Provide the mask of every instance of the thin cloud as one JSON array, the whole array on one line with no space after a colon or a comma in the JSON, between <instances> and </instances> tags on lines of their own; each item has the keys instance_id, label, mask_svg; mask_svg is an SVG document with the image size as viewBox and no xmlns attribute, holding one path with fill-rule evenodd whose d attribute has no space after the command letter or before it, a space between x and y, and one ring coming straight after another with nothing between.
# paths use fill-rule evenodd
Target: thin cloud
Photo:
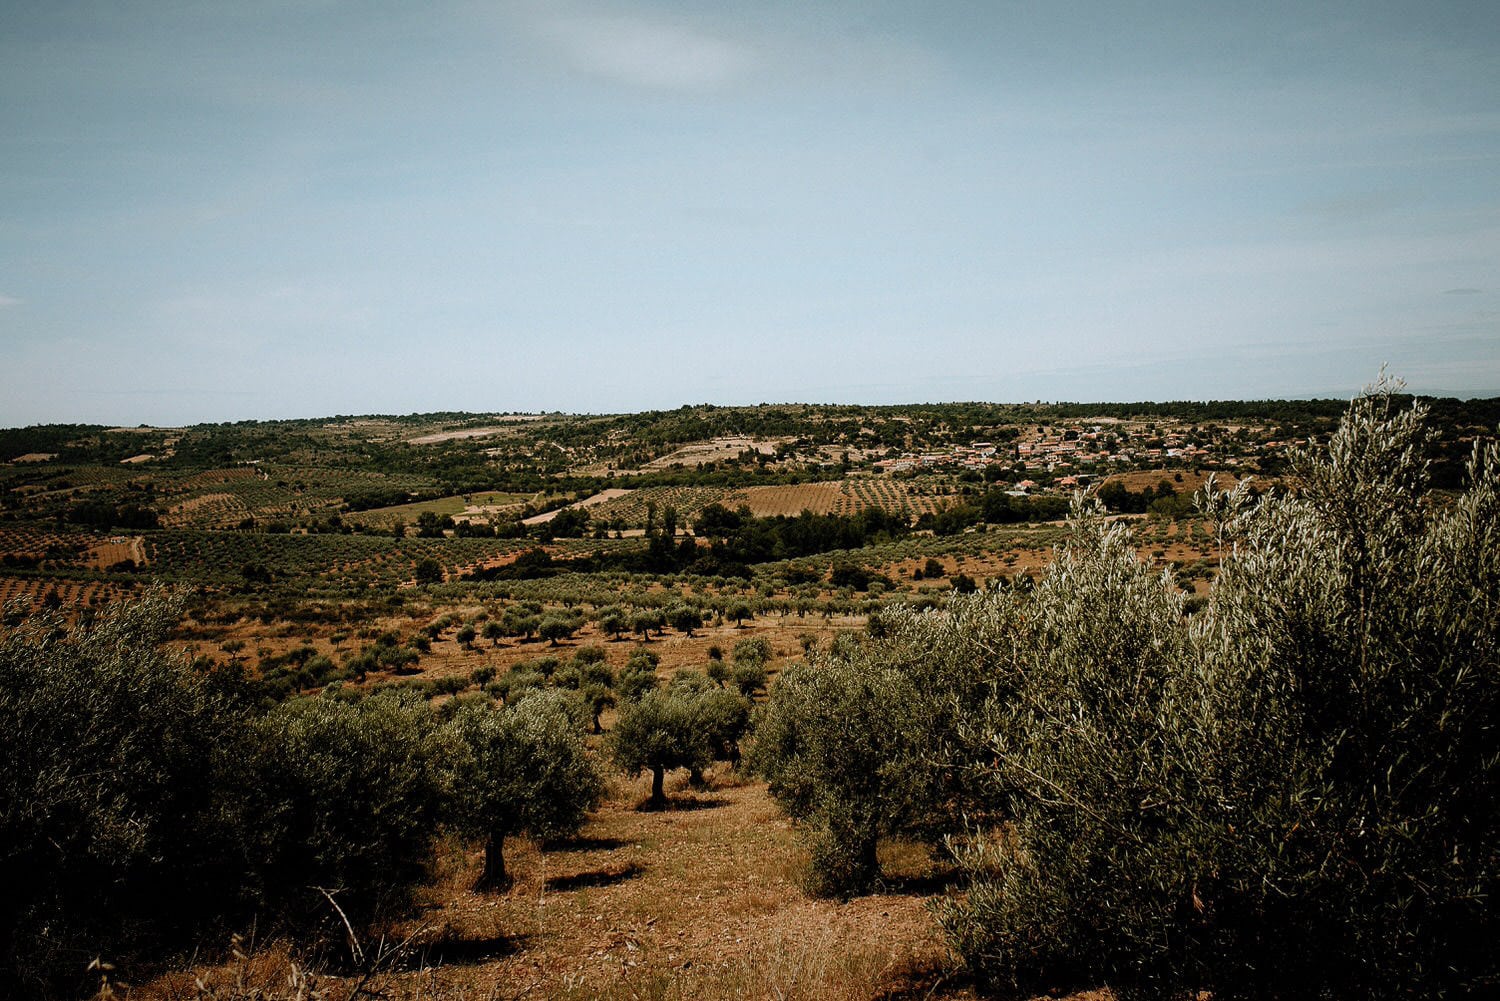
<instances>
[{"instance_id":1,"label":"thin cloud","mask_svg":"<svg viewBox=\"0 0 1500 1001\"><path fill-rule=\"evenodd\" d=\"M689 27L628 17L576 16L554 19L544 26L544 33L561 47L574 66L583 72L640 88L678 90L718 86L739 76L755 62L749 49Z\"/></svg>"},{"instance_id":2,"label":"thin cloud","mask_svg":"<svg viewBox=\"0 0 1500 1001\"><path fill-rule=\"evenodd\" d=\"M1463 287L1461 288L1455 288L1446 290L1443 294L1450 295L1473 295L1482 294L1482 290L1477 288Z\"/></svg>"},{"instance_id":3,"label":"thin cloud","mask_svg":"<svg viewBox=\"0 0 1500 1001\"><path fill-rule=\"evenodd\" d=\"M0 308L15 306L20 304L24 301L14 297L4 295L0 295Z\"/></svg>"}]
</instances>

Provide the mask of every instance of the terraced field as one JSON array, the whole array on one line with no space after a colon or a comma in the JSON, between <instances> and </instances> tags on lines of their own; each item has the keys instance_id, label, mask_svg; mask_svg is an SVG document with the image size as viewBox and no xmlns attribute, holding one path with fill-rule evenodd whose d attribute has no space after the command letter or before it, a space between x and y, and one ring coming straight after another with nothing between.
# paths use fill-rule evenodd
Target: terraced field
<instances>
[{"instance_id":1,"label":"terraced field","mask_svg":"<svg viewBox=\"0 0 1500 1001\"><path fill-rule=\"evenodd\" d=\"M659 516L669 505L678 511L679 524L690 523L711 503L725 503L730 490L720 487L650 487L634 490L626 495L593 507L590 512L595 522L612 522L618 518L628 528L643 528L646 522L648 505L655 504Z\"/></svg>"},{"instance_id":2,"label":"terraced field","mask_svg":"<svg viewBox=\"0 0 1500 1001\"><path fill-rule=\"evenodd\" d=\"M957 500L947 483L937 484L880 478L855 478L844 481L842 485L856 500L858 508L873 506L890 512L905 511L914 518L924 513L934 513Z\"/></svg>"},{"instance_id":3,"label":"terraced field","mask_svg":"<svg viewBox=\"0 0 1500 1001\"><path fill-rule=\"evenodd\" d=\"M398 586L414 581L416 564L432 557L450 578L483 566L494 565L535 544L527 540L386 538L354 535L283 535L174 530L154 533L147 537L147 554L153 576L172 582L230 585L244 582L246 567L263 568L273 581L304 580L326 586L359 589L367 587Z\"/></svg>"},{"instance_id":4,"label":"terraced field","mask_svg":"<svg viewBox=\"0 0 1500 1001\"><path fill-rule=\"evenodd\" d=\"M935 511L954 501L946 486L878 478L865 478L796 484L757 486L735 489L715 487L654 487L635 490L629 495L592 508L594 519L608 522L618 517L628 528L644 528L648 504L654 503L659 513L668 506L676 507L680 523L691 523L708 504L718 503L731 508L747 505L755 517L796 516L802 513L851 515L871 505L893 513L905 511L912 519L927 511Z\"/></svg>"},{"instance_id":5,"label":"terraced field","mask_svg":"<svg viewBox=\"0 0 1500 1001\"><path fill-rule=\"evenodd\" d=\"M515 493L490 492L467 495L457 495L351 513L344 516L344 520L350 523L388 529L397 523L414 524L421 515L428 512L441 516L483 520L491 516L508 514L517 511L527 503L538 499L537 495Z\"/></svg>"},{"instance_id":6,"label":"terraced field","mask_svg":"<svg viewBox=\"0 0 1500 1001\"><path fill-rule=\"evenodd\" d=\"M729 494L725 500L726 506L734 507L746 503L756 517L795 516L805 510L817 514L852 514L859 508L858 503L842 482L818 482L780 486L749 487Z\"/></svg>"},{"instance_id":7,"label":"terraced field","mask_svg":"<svg viewBox=\"0 0 1500 1001\"><path fill-rule=\"evenodd\" d=\"M112 581L92 580L47 579L32 577L16 577L0 575L0 608L12 601L30 602L33 607L52 600L53 595L62 607L76 607L101 604L118 599L134 590L132 585Z\"/></svg>"},{"instance_id":8,"label":"terraced field","mask_svg":"<svg viewBox=\"0 0 1500 1001\"><path fill-rule=\"evenodd\" d=\"M163 526L171 528L233 528L249 517L261 522L316 517L323 518L341 512L346 498L367 490L422 489L430 484L416 477L388 477L367 473L336 471L296 466L241 467L205 471L177 480L159 480Z\"/></svg>"}]
</instances>

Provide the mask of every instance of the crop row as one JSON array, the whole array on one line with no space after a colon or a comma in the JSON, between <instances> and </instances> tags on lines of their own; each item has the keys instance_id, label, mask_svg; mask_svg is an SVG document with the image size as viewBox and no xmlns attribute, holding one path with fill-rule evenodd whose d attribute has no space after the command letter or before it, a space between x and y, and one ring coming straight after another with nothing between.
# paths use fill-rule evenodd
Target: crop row
<instances>
[{"instance_id":1,"label":"crop row","mask_svg":"<svg viewBox=\"0 0 1500 1001\"><path fill-rule=\"evenodd\" d=\"M531 544L524 540L387 538L352 535L285 535L187 530L171 530L150 534L146 543L152 574L166 580L209 583L237 583L249 577L268 577L273 581L321 579L325 583L353 586L396 585L413 580L418 562L433 558L449 577L493 561L500 561Z\"/></svg>"},{"instance_id":2,"label":"crop row","mask_svg":"<svg viewBox=\"0 0 1500 1001\"><path fill-rule=\"evenodd\" d=\"M636 528L645 527L649 505L655 504L658 519L669 506L677 511L679 525L686 525L698 516L704 508L713 503L728 503L729 489L720 487L669 486L638 489L626 495L603 503L588 510L594 522L611 522L618 518L628 527Z\"/></svg>"},{"instance_id":3,"label":"crop row","mask_svg":"<svg viewBox=\"0 0 1500 1001\"><path fill-rule=\"evenodd\" d=\"M117 599L128 592L130 588L110 581L88 580L49 579L32 577L12 577L0 576L0 606L15 600L30 601L34 607L47 600L49 595L55 595L57 602L64 606L95 605Z\"/></svg>"}]
</instances>

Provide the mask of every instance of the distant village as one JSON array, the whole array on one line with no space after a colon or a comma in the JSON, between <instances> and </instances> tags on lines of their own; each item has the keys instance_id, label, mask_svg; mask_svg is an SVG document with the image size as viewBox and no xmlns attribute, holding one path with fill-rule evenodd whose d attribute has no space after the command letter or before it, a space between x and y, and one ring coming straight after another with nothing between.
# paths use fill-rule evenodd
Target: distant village
<instances>
[{"instance_id":1,"label":"distant village","mask_svg":"<svg viewBox=\"0 0 1500 1001\"><path fill-rule=\"evenodd\" d=\"M1096 421L1033 427L1011 442L976 441L949 449L888 455L872 464L877 473L896 475L943 471L978 474L991 481L1008 480L1017 494L1048 488L1065 489L1084 486L1114 473L1136 469L1189 468L1247 472L1259 470L1268 459L1284 457L1287 449L1303 442L1277 440L1273 426L1161 426L1155 422Z\"/></svg>"}]
</instances>

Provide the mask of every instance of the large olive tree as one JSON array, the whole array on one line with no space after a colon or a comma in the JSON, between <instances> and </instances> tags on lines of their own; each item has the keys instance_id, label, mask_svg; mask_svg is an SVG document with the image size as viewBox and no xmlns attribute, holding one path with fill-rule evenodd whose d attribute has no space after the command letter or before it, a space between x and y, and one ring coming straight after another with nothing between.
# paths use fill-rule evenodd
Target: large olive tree
<instances>
[{"instance_id":1,"label":"large olive tree","mask_svg":"<svg viewBox=\"0 0 1500 1001\"><path fill-rule=\"evenodd\" d=\"M450 744L450 818L459 831L485 840L485 861L478 885L483 888L502 888L510 883L504 860L504 839L523 833L546 839L576 833L590 811L598 806L604 791L602 778L582 740L562 693L538 690L499 710L484 702L465 703L446 726Z\"/></svg>"},{"instance_id":2,"label":"large olive tree","mask_svg":"<svg viewBox=\"0 0 1500 1001\"><path fill-rule=\"evenodd\" d=\"M1205 988L1218 997L1476 996L1493 988L1500 973L1492 899L1500 869L1500 756L1495 750L1500 704L1500 455L1493 442L1476 448L1465 491L1443 498L1427 493L1427 432L1420 405L1404 409L1383 389L1356 401L1327 447L1298 457L1292 488L1254 500L1245 490L1204 499L1228 547L1207 609L1185 619L1174 583L1142 566L1122 529L1083 516L1069 547L1029 596L980 599L1016 622L1011 680L997 676L996 698L973 725L985 753L974 762L1007 826L971 830L963 861L972 883L943 914L958 950L992 987L1013 990L1068 981L1110 982L1125 994L1188 997Z\"/></svg>"},{"instance_id":3,"label":"large olive tree","mask_svg":"<svg viewBox=\"0 0 1500 1001\"><path fill-rule=\"evenodd\" d=\"M702 717L693 695L669 690L649 690L622 709L611 735L611 747L615 762L626 774L635 775L646 769L652 773L652 784L649 806L658 807L666 804L664 781L666 770L678 768L701 770L712 761L712 750Z\"/></svg>"}]
</instances>

